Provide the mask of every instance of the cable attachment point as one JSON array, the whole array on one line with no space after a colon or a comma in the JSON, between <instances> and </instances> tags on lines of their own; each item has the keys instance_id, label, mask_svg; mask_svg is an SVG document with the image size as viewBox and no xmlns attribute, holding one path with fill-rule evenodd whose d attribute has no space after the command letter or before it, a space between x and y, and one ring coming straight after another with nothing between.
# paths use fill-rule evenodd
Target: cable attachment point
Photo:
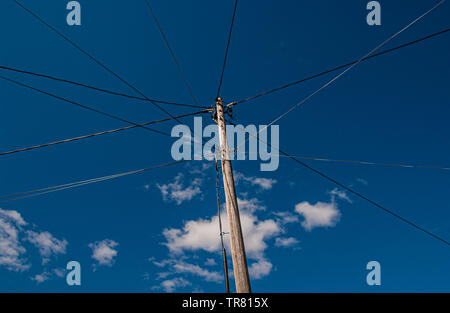
<instances>
[{"instance_id":1,"label":"cable attachment point","mask_svg":"<svg viewBox=\"0 0 450 313\"><path fill-rule=\"evenodd\" d=\"M232 120L233 118L233 110L232 106L226 106L224 109L224 114L228 115Z\"/></svg>"},{"instance_id":2,"label":"cable attachment point","mask_svg":"<svg viewBox=\"0 0 450 313\"><path fill-rule=\"evenodd\" d=\"M214 123L218 124L217 116L217 112L218 111L214 110L212 111L211 112L211 117L214 122Z\"/></svg>"}]
</instances>

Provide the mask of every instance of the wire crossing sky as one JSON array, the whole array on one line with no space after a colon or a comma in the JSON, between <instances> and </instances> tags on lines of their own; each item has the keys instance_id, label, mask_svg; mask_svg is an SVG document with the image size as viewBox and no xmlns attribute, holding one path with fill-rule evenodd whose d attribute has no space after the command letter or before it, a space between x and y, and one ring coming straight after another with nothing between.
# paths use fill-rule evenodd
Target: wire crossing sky
<instances>
[{"instance_id":1,"label":"wire crossing sky","mask_svg":"<svg viewBox=\"0 0 450 313\"><path fill-rule=\"evenodd\" d=\"M0 137L2 157L0 184L5 205L0 212L0 223L16 230L20 241L10 243L17 256L7 264L0 261L0 287L10 290L71 290L60 277L66 259L79 260L83 267L83 290L223 291L220 239L217 232L221 216L213 186L216 175L212 162L185 162L184 166L172 167L171 150L170 127L162 122L172 120L190 126L193 117L210 112L208 91L218 89L217 96L238 100L228 105L239 122L273 121L259 130L285 119L281 128L281 145L289 148L290 154L281 154L317 174L308 176L285 161L275 173L258 172L255 162L237 161L233 163L244 230L248 235L248 260L254 291L371 291L365 280L365 266L369 260L378 260L384 268L382 291L448 291L448 250L421 233L409 231L391 217L395 217L448 245L446 186L450 183L446 167L422 164L447 164L448 148L448 67L448 8L442 0L431 7L426 3L384 4L381 26L367 26L365 4L265 2L256 6L239 2L170 3L158 1L142 1L105 7L104 3L82 3L83 22L79 27L66 25L64 6L12 0L1 4L6 15L2 26L15 25L3 38L10 45L2 53L3 75ZM48 236L62 248L45 256L30 236L32 232ZM106 261L96 259L96 247L107 245L113 255ZM361 58L337 67L329 64L339 64L372 47L374 42L383 42ZM147 171L149 162L165 168L156 175L133 175ZM402 32L402 44L374 53ZM316 104L294 114L288 114L317 94ZM366 210L367 201L389 214L385 216ZM166 135L151 137L134 129L144 128ZM298 159L322 161L321 168L313 168ZM321 82L320 78L342 68L341 74ZM439 171L400 171L403 167L443 170ZM337 167L335 163L373 165L365 167ZM54 185L72 176L73 184ZM182 112L183 106L207 110ZM330 155L334 158L307 157L305 151L312 155ZM135 100L153 103L153 107L139 105ZM122 87L131 88L137 95L126 94ZM389 163L354 160L386 160L389 155ZM333 190L322 178L338 185ZM324 212L325 216L313 216L310 212ZM236 106L252 100L252 106ZM129 124L118 129L117 121ZM343 76L357 65L359 70ZM104 171L119 172L104 177ZM305 99L291 107L298 97ZM173 105L174 112L169 112L166 105ZM389 58L374 58L389 53ZM157 129L146 127L158 123ZM204 118L203 125L213 122ZM227 39L224 55L224 33Z\"/></svg>"}]
</instances>

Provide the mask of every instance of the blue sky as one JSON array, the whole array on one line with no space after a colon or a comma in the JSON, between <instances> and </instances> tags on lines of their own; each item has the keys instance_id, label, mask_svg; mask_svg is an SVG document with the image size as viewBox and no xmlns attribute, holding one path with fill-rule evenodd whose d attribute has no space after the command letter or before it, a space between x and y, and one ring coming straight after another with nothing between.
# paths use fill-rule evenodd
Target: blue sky
<instances>
[{"instance_id":1,"label":"blue sky","mask_svg":"<svg viewBox=\"0 0 450 313\"><path fill-rule=\"evenodd\" d=\"M0 276L0 291L58 291L223 292L221 257L217 250L219 240L216 220L215 169L207 162L198 161L47 195L0 205L1 250ZM253 290L261 292L368 292L449 291L449 247L349 194L347 199L334 185L283 157L276 172L259 172L259 161L239 161L233 162L244 223ZM449 131L449 34L357 65L337 82L280 121L280 147L293 155L384 162L446 166L450 164ZM436 1L382 1L382 26L370 27L366 24L366 1L282 1L240 1L222 91L225 102L234 101L359 58L432 6ZM104 0L82 1L82 26L72 28L66 24L66 0L39 2L21 2L152 98L190 103L189 95L143 0L118 3ZM140 129L2 157L0 161L0 195L5 195L41 187L56 185L171 162L170 148L174 140ZM443 238L450 239L448 191L450 172L444 171L312 162L308 163ZM214 102L233 5L232 1L194 1L151 1L154 8L197 98L203 106ZM0 64L61 77L127 93L134 92L18 7L12 0L0 3L3 48L0 53ZM125 124L0 80L0 151L8 150L125 126ZM0 70L0 74L139 123L167 117L149 104ZM333 74L235 107L235 121L244 124L266 124L329 80ZM450 9L448 2L393 40L387 48L448 28ZM67 287L63 268L74 259L82 265L82 286ZM366 284L366 264L373 259L381 264L382 286L371 287ZM327 216L321 226L313 223L318 201ZM166 107L173 115L191 112L190 108ZM176 124L168 122L157 127L168 132Z\"/></svg>"}]
</instances>

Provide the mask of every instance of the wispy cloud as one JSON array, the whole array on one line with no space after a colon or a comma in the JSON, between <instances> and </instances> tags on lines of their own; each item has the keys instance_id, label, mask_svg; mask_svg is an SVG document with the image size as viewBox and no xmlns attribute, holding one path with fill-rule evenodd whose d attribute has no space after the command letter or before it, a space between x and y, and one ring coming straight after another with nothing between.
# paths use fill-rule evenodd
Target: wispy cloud
<instances>
[{"instance_id":1,"label":"wispy cloud","mask_svg":"<svg viewBox=\"0 0 450 313\"><path fill-rule=\"evenodd\" d=\"M204 281L216 283L220 283L223 279L222 274L216 271L210 270L202 267L196 264L190 263L186 261L182 258L170 258L165 260L160 261L152 260L151 262L158 267L164 268L164 271L157 273L157 279L163 280L157 288L161 288L169 292L173 292L176 288L180 287L184 287L191 284L175 284L180 281L178 281L178 277L173 279L167 279L171 276L178 276L181 274L188 275L203 279ZM170 286L170 288L166 287Z\"/></svg>"},{"instance_id":2,"label":"wispy cloud","mask_svg":"<svg viewBox=\"0 0 450 313\"><path fill-rule=\"evenodd\" d=\"M182 173L180 173L174 178L173 182L166 184L157 184L158 189L160 190L164 200L167 201L175 201L177 205L179 205L186 201L192 200L195 196L201 194L200 186L202 181L201 179L197 178L191 181L189 185L185 187L183 183L183 179L184 177Z\"/></svg>"},{"instance_id":3,"label":"wispy cloud","mask_svg":"<svg viewBox=\"0 0 450 313\"><path fill-rule=\"evenodd\" d=\"M237 182L242 181L248 182L249 183L253 186L257 186L263 190L270 190L277 182L277 180L269 178L256 177L246 176L243 174L239 172L234 172L234 177Z\"/></svg>"},{"instance_id":4,"label":"wispy cloud","mask_svg":"<svg viewBox=\"0 0 450 313\"><path fill-rule=\"evenodd\" d=\"M185 287L191 285L191 283L181 277L177 277L172 279L162 281L160 287L159 286L156 288L154 289L158 289L162 288L165 291L169 293L175 292L174 291L178 288Z\"/></svg>"},{"instance_id":5,"label":"wispy cloud","mask_svg":"<svg viewBox=\"0 0 450 313\"><path fill-rule=\"evenodd\" d=\"M264 210L267 208L263 205L262 205L260 201L256 198L246 199L248 198L239 198L238 196L237 200L238 202L238 206L241 211L245 211L249 213L253 213L260 210Z\"/></svg>"},{"instance_id":6,"label":"wispy cloud","mask_svg":"<svg viewBox=\"0 0 450 313\"><path fill-rule=\"evenodd\" d=\"M207 258L204 264L206 266L213 266L217 265L216 261L212 258Z\"/></svg>"},{"instance_id":7,"label":"wispy cloud","mask_svg":"<svg viewBox=\"0 0 450 313\"><path fill-rule=\"evenodd\" d=\"M210 282L214 282L218 283L218 282L222 281L222 276L217 272L204 269L197 265L196 265L181 261L180 261L173 263L173 269L174 269L176 273L186 273L198 276Z\"/></svg>"},{"instance_id":8,"label":"wispy cloud","mask_svg":"<svg viewBox=\"0 0 450 313\"><path fill-rule=\"evenodd\" d=\"M285 238L281 237L277 237L275 242L275 246L280 247L289 247L296 246L299 242L296 238L292 237Z\"/></svg>"},{"instance_id":9,"label":"wispy cloud","mask_svg":"<svg viewBox=\"0 0 450 313\"><path fill-rule=\"evenodd\" d=\"M45 264L49 261L49 259L52 255L61 254L65 254L66 252L67 240L60 240L56 238L50 233L46 231L42 232L27 231L27 240L33 244L33 245L39 249L39 252L42 257L42 263Z\"/></svg>"},{"instance_id":10,"label":"wispy cloud","mask_svg":"<svg viewBox=\"0 0 450 313\"><path fill-rule=\"evenodd\" d=\"M347 201L347 202L352 203L352 201L346 192L338 189L339 188L336 188L329 192L332 198L332 201L335 201L336 199L336 198Z\"/></svg>"},{"instance_id":11,"label":"wispy cloud","mask_svg":"<svg viewBox=\"0 0 450 313\"><path fill-rule=\"evenodd\" d=\"M11 271L24 271L30 268L31 264L29 264L25 257L26 249L22 245L19 239L19 233L21 230L21 226L25 226L26 223L17 211L8 211L0 209L0 265Z\"/></svg>"},{"instance_id":12,"label":"wispy cloud","mask_svg":"<svg viewBox=\"0 0 450 313\"><path fill-rule=\"evenodd\" d=\"M287 224L294 223L298 222L299 220L298 216L290 212L275 212L273 213L277 218L283 225Z\"/></svg>"},{"instance_id":13,"label":"wispy cloud","mask_svg":"<svg viewBox=\"0 0 450 313\"><path fill-rule=\"evenodd\" d=\"M50 273L46 272L42 272L44 273L34 275L31 279L32 280L36 282L38 284L42 283L50 279Z\"/></svg>"},{"instance_id":14,"label":"wispy cloud","mask_svg":"<svg viewBox=\"0 0 450 313\"><path fill-rule=\"evenodd\" d=\"M368 184L367 180L366 180L362 178L357 178L356 181L361 184L367 186Z\"/></svg>"}]
</instances>

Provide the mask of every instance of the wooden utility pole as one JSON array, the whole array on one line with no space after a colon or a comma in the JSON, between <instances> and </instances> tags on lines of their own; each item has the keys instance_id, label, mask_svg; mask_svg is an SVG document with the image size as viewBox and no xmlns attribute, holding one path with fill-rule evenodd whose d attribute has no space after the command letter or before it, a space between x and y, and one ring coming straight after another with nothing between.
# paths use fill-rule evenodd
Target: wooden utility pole
<instances>
[{"instance_id":1,"label":"wooden utility pole","mask_svg":"<svg viewBox=\"0 0 450 313\"><path fill-rule=\"evenodd\" d=\"M241 226L240 217L236 195L233 173L231 164L226 132L226 128L222 98L217 98L216 103L217 123L219 132L221 160L221 164L227 213L230 231L230 238L233 268L235 278L236 292L239 293L250 293L251 291L248 269L244 243Z\"/></svg>"}]
</instances>

